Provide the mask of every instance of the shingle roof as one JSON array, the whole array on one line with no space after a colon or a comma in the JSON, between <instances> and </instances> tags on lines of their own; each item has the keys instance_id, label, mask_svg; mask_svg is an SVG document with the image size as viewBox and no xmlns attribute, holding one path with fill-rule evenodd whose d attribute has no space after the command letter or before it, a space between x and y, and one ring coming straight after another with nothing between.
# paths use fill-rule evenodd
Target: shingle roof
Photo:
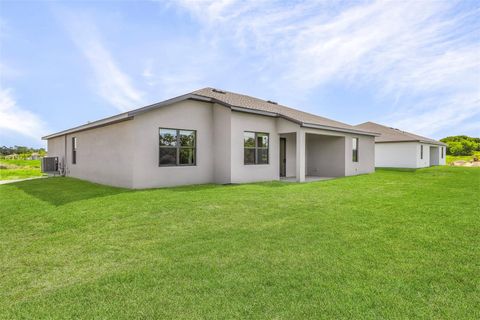
<instances>
[{"instance_id":1,"label":"shingle roof","mask_svg":"<svg viewBox=\"0 0 480 320\"><path fill-rule=\"evenodd\" d=\"M337 121L326 118L305 112L278 104L272 101L264 100L246 95L219 90L207 87L193 92L191 93L193 94L211 98L225 103L229 105L251 110L267 112L276 114L305 125L309 124L353 131L368 134L373 134L376 132L363 129Z\"/></svg>"},{"instance_id":2,"label":"shingle roof","mask_svg":"<svg viewBox=\"0 0 480 320\"><path fill-rule=\"evenodd\" d=\"M375 137L375 142L381 143L384 142L421 142L434 144L439 145L447 145L439 141L429 138L421 136L394 128L382 125L372 122L366 122L355 126L361 129L372 131L380 133L380 136Z\"/></svg>"},{"instance_id":3,"label":"shingle roof","mask_svg":"<svg viewBox=\"0 0 480 320\"><path fill-rule=\"evenodd\" d=\"M102 119L42 137L42 139L48 139L63 135L94 128L132 119L138 114L185 100L194 100L206 102L216 102L231 108L236 108L242 111L247 111L257 113L264 113L273 116L280 116L306 127L337 131L349 132L366 135L378 135L375 131L370 131L333 120L308 113L281 105L272 101L268 101L246 95L229 92L207 87L196 91L157 103L136 109L110 117Z\"/></svg>"}]
</instances>

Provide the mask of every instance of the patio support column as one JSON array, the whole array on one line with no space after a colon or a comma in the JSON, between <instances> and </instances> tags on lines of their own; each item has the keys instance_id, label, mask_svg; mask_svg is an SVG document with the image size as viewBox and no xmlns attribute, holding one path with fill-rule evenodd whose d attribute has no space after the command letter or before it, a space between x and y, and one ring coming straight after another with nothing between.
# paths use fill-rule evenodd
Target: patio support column
<instances>
[{"instance_id":1,"label":"patio support column","mask_svg":"<svg viewBox=\"0 0 480 320\"><path fill-rule=\"evenodd\" d=\"M306 142L305 133L301 130L300 130L296 132L296 181L299 182L304 182L305 180L305 146Z\"/></svg>"}]
</instances>

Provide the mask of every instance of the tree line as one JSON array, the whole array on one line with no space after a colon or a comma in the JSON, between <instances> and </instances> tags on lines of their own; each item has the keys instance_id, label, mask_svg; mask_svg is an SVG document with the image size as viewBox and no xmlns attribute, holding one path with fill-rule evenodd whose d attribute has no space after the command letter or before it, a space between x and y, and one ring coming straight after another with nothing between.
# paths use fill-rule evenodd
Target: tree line
<instances>
[{"instance_id":1,"label":"tree line","mask_svg":"<svg viewBox=\"0 0 480 320\"><path fill-rule=\"evenodd\" d=\"M46 154L46 150L43 148L32 148L24 146L20 146L14 145L16 146L10 147L4 146L0 147L0 156L3 157L16 154L20 156L21 157L28 157L32 155L33 153L37 153L41 156L43 156Z\"/></svg>"},{"instance_id":2,"label":"tree line","mask_svg":"<svg viewBox=\"0 0 480 320\"><path fill-rule=\"evenodd\" d=\"M456 136L450 136L439 140L447 144L447 154L457 156L469 156L473 155L476 151L480 151L480 138L471 137L464 135L460 135Z\"/></svg>"}]
</instances>

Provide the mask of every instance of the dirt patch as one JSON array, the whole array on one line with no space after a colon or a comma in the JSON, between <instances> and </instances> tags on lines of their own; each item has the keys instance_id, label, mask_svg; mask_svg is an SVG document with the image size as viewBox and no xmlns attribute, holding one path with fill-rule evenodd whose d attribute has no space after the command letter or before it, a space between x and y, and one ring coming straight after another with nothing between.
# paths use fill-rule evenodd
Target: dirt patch
<instances>
[{"instance_id":1,"label":"dirt patch","mask_svg":"<svg viewBox=\"0 0 480 320\"><path fill-rule=\"evenodd\" d=\"M470 161L458 160L451 163L451 166L471 167L480 167L480 161Z\"/></svg>"}]
</instances>

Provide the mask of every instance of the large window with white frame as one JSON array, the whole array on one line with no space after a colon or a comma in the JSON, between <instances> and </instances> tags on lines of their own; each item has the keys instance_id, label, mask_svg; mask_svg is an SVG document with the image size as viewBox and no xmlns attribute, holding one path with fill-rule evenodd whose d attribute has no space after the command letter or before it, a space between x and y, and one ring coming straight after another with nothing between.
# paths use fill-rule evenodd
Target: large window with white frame
<instances>
[{"instance_id":1,"label":"large window with white frame","mask_svg":"<svg viewBox=\"0 0 480 320\"><path fill-rule=\"evenodd\" d=\"M246 165L265 164L269 164L269 133L256 132L244 131L244 164Z\"/></svg>"},{"instance_id":2,"label":"large window with white frame","mask_svg":"<svg viewBox=\"0 0 480 320\"><path fill-rule=\"evenodd\" d=\"M196 131L194 130L175 129L167 128L159 128L159 166L196 166Z\"/></svg>"}]
</instances>

